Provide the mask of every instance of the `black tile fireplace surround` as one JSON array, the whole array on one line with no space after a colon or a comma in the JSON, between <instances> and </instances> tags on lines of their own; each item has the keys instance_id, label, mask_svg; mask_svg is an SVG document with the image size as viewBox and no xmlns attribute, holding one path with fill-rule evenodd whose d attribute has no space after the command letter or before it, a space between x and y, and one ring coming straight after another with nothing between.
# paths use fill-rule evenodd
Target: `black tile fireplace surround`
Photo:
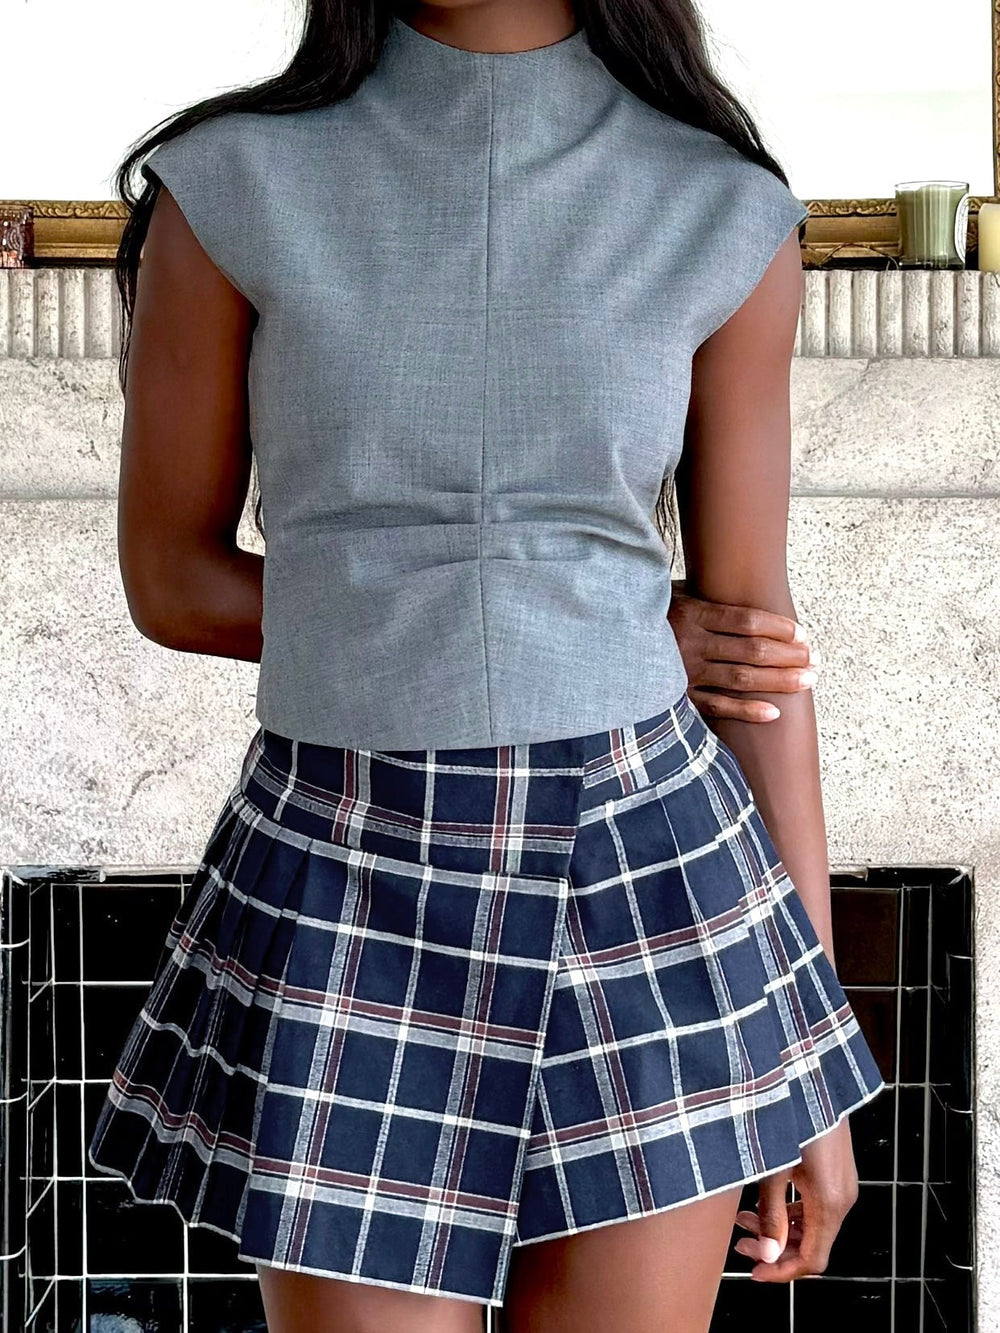
<instances>
[{"instance_id":1,"label":"black tile fireplace surround","mask_svg":"<svg viewBox=\"0 0 1000 1333\"><path fill-rule=\"evenodd\" d=\"M5 869L0 887L0 1297L5 1333L262 1333L265 1326L254 1269L235 1258L235 1244L203 1227L186 1227L169 1205L135 1204L125 1183L92 1170L85 1152L115 1059L144 998L162 940L193 870L12 867ZM786 1285L750 1283L751 1260L730 1252L711 1333L751 1329L824 1333L971 1333L974 1328L974 1007L972 881L966 868L879 865L832 875L834 945L839 975L889 1087L850 1117L861 1191L838 1236L825 1274ZM757 1186L749 1184L742 1205L752 1208Z\"/></svg>"}]
</instances>

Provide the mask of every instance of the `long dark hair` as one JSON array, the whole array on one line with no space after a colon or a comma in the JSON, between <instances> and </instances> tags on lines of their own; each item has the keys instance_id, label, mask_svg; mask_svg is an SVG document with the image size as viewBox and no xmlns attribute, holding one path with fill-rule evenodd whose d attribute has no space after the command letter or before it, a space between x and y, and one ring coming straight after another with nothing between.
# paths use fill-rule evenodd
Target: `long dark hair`
<instances>
[{"instance_id":1,"label":"long dark hair","mask_svg":"<svg viewBox=\"0 0 1000 1333\"><path fill-rule=\"evenodd\" d=\"M115 268L121 306L123 333L119 366L119 380L124 391L139 257L159 185L143 180L142 194L134 194L132 173L151 150L213 116L237 110L281 114L324 107L350 95L376 64L395 13L405 18L415 5L397 0L307 0L300 44L285 69L270 78L199 101L161 124L131 149L116 171L114 184L129 213L117 252ZM788 185L787 175L764 145L759 131L746 107L719 81L712 69L702 22L693 0L575 0L577 24L586 28L588 44L617 80L643 101L679 120L718 135ZM672 561L677 537L672 476L662 486L653 514L663 537L669 530ZM255 470L255 527L264 536L259 488Z\"/></svg>"}]
</instances>

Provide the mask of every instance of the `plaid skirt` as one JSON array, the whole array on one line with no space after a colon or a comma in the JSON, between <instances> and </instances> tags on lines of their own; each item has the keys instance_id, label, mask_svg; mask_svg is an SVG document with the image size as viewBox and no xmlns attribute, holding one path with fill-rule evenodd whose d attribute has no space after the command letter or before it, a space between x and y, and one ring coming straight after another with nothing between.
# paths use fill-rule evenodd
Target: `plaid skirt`
<instances>
[{"instance_id":1,"label":"plaid skirt","mask_svg":"<svg viewBox=\"0 0 1000 1333\"><path fill-rule=\"evenodd\" d=\"M800 1150L886 1086L837 977L766 830L737 760L685 695L653 718L598 733L523 745L429 751L371 751L297 742L259 727L166 938L151 988L119 1058L87 1154L93 1167L125 1178L137 1200L170 1201L186 1220L236 1239L241 1259L320 1275L502 1305L512 1247L673 1208L799 1162Z\"/></svg>"}]
</instances>

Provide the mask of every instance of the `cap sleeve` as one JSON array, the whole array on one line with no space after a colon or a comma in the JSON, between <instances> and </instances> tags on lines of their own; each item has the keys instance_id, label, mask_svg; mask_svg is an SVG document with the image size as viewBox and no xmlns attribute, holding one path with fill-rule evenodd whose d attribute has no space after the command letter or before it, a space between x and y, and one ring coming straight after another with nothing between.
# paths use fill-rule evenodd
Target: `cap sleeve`
<instances>
[{"instance_id":1,"label":"cap sleeve","mask_svg":"<svg viewBox=\"0 0 1000 1333\"><path fill-rule=\"evenodd\" d=\"M155 148L141 164L140 170L147 180L160 181L172 194L197 239L212 261L233 285L255 306L260 307L251 271L247 234L248 218L241 184L246 178L246 167L233 116L220 116L201 122Z\"/></svg>"},{"instance_id":2,"label":"cap sleeve","mask_svg":"<svg viewBox=\"0 0 1000 1333\"><path fill-rule=\"evenodd\" d=\"M704 228L705 291L708 297L700 309L695 345L699 345L722 325L737 311L756 287L784 242L808 217L808 207L771 171L734 150L715 171L709 194L712 212Z\"/></svg>"}]
</instances>

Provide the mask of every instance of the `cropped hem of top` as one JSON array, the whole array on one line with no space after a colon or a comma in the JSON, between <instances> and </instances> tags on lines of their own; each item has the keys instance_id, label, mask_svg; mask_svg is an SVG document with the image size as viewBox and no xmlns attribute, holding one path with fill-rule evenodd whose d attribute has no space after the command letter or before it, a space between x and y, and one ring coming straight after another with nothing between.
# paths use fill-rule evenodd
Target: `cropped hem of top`
<instances>
[{"instance_id":1,"label":"cropped hem of top","mask_svg":"<svg viewBox=\"0 0 1000 1333\"><path fill-rule=\"evenodd\" d=\"M469 52L424 35L396 17L375 66L346 98L326 107L284 114L230 112L200 123L152 151L141 170L168 187L210 259L258 310L248 366L249 419L265 527L263 637L255 714L264 728L308 742L383 750L496 746L588 734L652 715L680 696L688 681L669 621L672 562L653 518L657 496L681 457L693 353L746 299L807 209L779 178L717 136L649 106L614 78L589 46L584 28L548 46L512 53Z\"/></svg>"}]
</instances>

